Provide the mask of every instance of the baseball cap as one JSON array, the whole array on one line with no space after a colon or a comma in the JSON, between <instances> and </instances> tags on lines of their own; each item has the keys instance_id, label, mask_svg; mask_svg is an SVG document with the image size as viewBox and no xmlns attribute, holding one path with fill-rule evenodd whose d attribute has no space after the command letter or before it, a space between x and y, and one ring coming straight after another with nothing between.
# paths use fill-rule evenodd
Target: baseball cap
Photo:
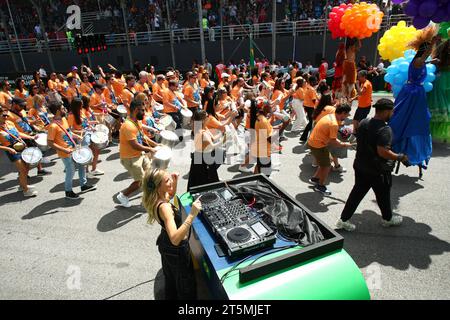
<instances>
[{"instance_id":1,"label":"baseball cap","mask_svg":"<svg viewBox=\"0 0 450 320\"><path fill-rule=\"evenodd\" d=\"M79 69L75 66L72 66L71 70L74 71L74 70L78 70Z\"/></svg>"}]
</instances>

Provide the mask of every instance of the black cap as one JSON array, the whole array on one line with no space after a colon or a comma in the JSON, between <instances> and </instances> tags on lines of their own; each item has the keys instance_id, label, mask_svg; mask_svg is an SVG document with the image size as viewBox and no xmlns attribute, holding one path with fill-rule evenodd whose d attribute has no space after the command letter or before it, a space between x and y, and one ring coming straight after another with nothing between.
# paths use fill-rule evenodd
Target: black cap
<instances>
[{"instance_id":1,"label":"black cap","mask_svg":"<svg viewBox=\"0 0 450 320\"><path fill-rule=\"evenodd\" d=\"M375 109L380 111L385 110L393 110L394 108L394 103L392 100L384 98L382 98L375 103L374 107Z\"/></svg>"},{"instance_id":2,"label":"black cap","mask_svg":"<svg viewBox=\"0 0 450 320\"><path fill-rule=\"evenodd\" d=\"M24 107L26 106L26 100L22 99L23 98L14 97L12 100L12 104L16 104Z\"/></svg>"}]
</instances>

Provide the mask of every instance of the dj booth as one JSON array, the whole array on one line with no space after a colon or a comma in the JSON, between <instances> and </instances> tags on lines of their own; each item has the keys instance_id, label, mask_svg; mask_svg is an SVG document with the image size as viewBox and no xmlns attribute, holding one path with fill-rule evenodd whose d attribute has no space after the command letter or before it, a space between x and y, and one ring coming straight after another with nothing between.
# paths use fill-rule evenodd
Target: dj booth
<instances>
[{"instance_id":1,"label":"dj booth","mask_svg":"<svg viewBox=\"0 0 450 320\"><path fill-rule=\"evenodd\" d=\"M264 175L253 175L245 177L197 187L182 196L180 200L186 215L190 212L191 203L199 197L202 204L202 211L194 221L190 242L195 268L200 274L209 291L209 296L214 299L250 300L271 299L370 299L370 295L361 271L343 247L344 238L319 219L303 205L294 199Z\"/></svg>"}]
</instances>

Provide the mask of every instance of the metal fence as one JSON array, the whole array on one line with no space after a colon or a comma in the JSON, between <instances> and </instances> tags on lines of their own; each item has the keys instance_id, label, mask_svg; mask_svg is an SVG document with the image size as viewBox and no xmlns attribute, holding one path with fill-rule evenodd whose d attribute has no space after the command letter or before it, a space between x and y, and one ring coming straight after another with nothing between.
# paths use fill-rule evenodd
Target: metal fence
<instances>
[{"instance_id":1,"label":"metal fence","mask_svg":"<svg viewBox=\"0 0 450 320\"><path fill-rule=\"evenodd\" d=\"M204 30L205 34L204 36L206 41L220 41L223 33L223 40L233 40L246 38L251 35L254 39L272 36L272 23L262 23L264 24L242 25L231 25L223 26L222 33L220 27L215 27ZM280 22L276 23L276 36L288 36L323 33L326 21L322 20L304 20L289 22ZM133 33L129 33L130 42L132 46L136 46L147 45L151 43L170 43L170 30L164 30L162 31L154 31ZM14 53L19 51L19 44L22 52L44 52L46 49L44 40L32 39L26 39L18 41L10 40L11 49ZM200 41L200 32L199 28L186 28L171 30L175 42L191 42ZM66 37L59 39L50 39L48 44L51 51L65 51L72 50L73 46ZM381 32L391 27L401 20L405 20L409 26L411 19L405 15L393 15L389 17L384 17L381 28ZM127 38L125 33L120 34L107 34L106 39L108 46L117 47L127 45ZM7 54L11 52L7 41L0 41L0 54ZM98 16L90 15L85 15L85 21L93 21Z\"/></svg>"}]
</instances>

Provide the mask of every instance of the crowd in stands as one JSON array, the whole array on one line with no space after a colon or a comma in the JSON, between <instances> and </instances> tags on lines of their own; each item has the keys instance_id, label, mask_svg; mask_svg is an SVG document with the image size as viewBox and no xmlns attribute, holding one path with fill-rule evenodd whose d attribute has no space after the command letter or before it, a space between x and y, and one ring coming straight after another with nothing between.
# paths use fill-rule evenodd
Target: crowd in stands
<instances>
[{"instance_id":1,"label":"crowd in stands","mask_svg":"<svg viewBox=\"0 0 450 320\"><path fill-rule=\"evenodd\" d=\"M198 19L197 2L192 0L134 0L127 2L125 11L129 32L140 32L165 30L169 28L166 5L168 2L172 29L185 28L194 28L198 26ZM36 0L35 2L42 8L43 18L47 34L50 39L65 38L65 28L66 10L68 6L74 4L79 5L82 13L97 12L95 19L107 20L106 24L111 33L125 33L120 0L65 0L61 1L51 0ZM272 21L272 1L256 0L223 0L223 25L229 25L267 23ZM284 21L313 20L323 18L327 11L325 0L277 0L277 21ZM43 40L43 34L36 8L29 1L9 1L14 20L14 24L19 38ZM205 29L220 26L221 20L219 1L202 0L203 10L202 14L203 18L202 24ZM1 13L7 25L10 38L14 39L14 34L8 8L6 2L1 2L0 8ZM6 40L5 24L0 23L0 40ZM328 10L334 6L349 1L339 0L330 0ZM395 6L390 9L392 14L401 13ZM380 1L376 1L380 3L381 9L387 13L385 5Z\"/></svg>"}]
</instances>

